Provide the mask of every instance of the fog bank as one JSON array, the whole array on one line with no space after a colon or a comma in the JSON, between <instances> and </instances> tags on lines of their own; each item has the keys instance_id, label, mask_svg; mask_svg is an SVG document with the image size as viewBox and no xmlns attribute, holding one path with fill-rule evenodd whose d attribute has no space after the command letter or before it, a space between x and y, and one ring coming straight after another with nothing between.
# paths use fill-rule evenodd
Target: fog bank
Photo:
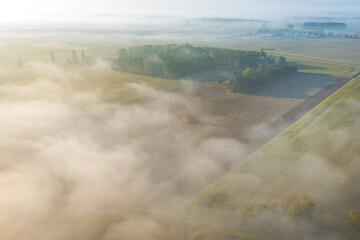
<instances>
[{"instance_id":1,"label":"fog bank","mask_svg":"<svg viewBox=\"0 0 360 240\"><path fill-rule=\"evenodd\" d=\"M87 81L79 72L71 72L51 64L33 62L26 65L26 74L16 70L1 69L0 93L3 97L0 103L1 160L0 183L1 192L7 196L0 200L0 208L3 213L0 218L0 231L5 239L67 239L75 237L79 239L89 239L95 236L99 239L115 239L119 231L130 231L126 226L134 223L127 223L119 229L107 229L108 219L70 211L67 206L103 209L155 208L170 209L177 207L227 169L247 152L244 145L232 139L211 137L206 137L207 130L194 130L180 124L174 109L190 109L197 101L189 89L189 95L159 92L142 85L129 85L149 98L145 104L114 105L102 100L102 91L96 90L78 89L79 83ZM145 223L146 227L157 230L156 223Z\"/></svg>"}]
</instances>

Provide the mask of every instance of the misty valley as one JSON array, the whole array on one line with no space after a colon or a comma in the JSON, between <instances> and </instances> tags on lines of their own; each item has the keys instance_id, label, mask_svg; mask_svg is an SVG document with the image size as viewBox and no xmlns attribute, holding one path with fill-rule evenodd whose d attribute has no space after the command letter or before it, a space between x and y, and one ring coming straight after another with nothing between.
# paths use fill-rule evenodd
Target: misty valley
<instances>
[{"instance_id":1,"label":"misty valley","mask_svg":"<svg viewBox=\"0 0 360 240\"><path fill-rule=\"evenodd\" d=\"M359 185L360 151L360 5L356 0L334 1L261 0L227 1L151 1L73 0L35 1L16 0L0 5L0 167L0 239L13 240L248 240L355 240L360 238L360 190Z\"/></svg>"}]
</instances>

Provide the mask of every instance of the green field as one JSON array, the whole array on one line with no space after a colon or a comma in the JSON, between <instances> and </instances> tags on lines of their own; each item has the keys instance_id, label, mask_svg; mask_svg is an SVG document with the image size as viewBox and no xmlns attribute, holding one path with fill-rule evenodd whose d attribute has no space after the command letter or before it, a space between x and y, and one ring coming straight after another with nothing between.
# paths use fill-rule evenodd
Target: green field
<instances>
[{"instance_id":1,"label":"green field","mask_svg":"<svg viewBox=\"0 0 360 240\"><path fill-rule=\"evenodd\" d=\"M359 58L360 52L360 41L357 39L345 39L343 38L327 39L267 39L256 38L246 39L246 38L238 41L236 43L230 42L224 45L232 48L245 49L252 49L256 50L265 49L265 51L278 54L284 53L294 55L300 55L308 57L312 57L322 59L330 59L341 62L341 61L352 64L359 64L360 62Z\"/></svg>"},{"instance_id":2,"label":"green field","mask_svg":"<svg viewBox=\"0 0 360 240\"><path fill-rule=\"evenodd\" d=\"M305 86L300 81L308 81L310 90L315 87L314 82L318 82L320 89L331 83L334 79L339 78L353 79L347 84L320 104L294 124L288 128L258 150L247 157L228 172L216 180L187 202L179 211L164 215L175 218L190 212L189 219L202 219L218 221L223 220L207 209L203 204L208 195L218 190L223 190L229 193L232 204L231 212L225 212L224 216L236 219L241 218L244 209L248 203L257 200L261 201L280 198L285 194L290 193L299 194L308 193L318 199L323 195L309 187L313 178L304 179L298 176L309 164L309 158L316 156L326 159L327 163L340 167L346 166L354 156L360 156L359 133L360 99L360 77L353 78L360 70L359 62L351 56L348 62L342 54L340 59L334 59L335 49L332 55L314 54L310 51L303 52L295 51L283 52L286 47L280 49L280 44L268 53L283 55L298 66L300 74L295 78L299 80L299 86ZM102 57L114 57L118 48L125 45L99 46L81 47L59 47L55 48L41 47L28 48L24 47L5 49L0 53L0 66L14 72L13 76L24 81L33 73L26 63L40 61L50 64L50 52L54 51L57 58L57 66L64 69L68 73L81 76L77 81L71 83L76 89L100 91L102 98L111 103L127 103L143 97L128 84L130 83L147 85L159 91L173 91L183 87L192 81L180 81L149 77L113 71L109 69L67 64L66 59L71 56L71 49L79 50L84 49L87 54ZM199 96L204 102L204 106L208 105L211 115L219 114L222 118L222 123L226 123L225 109L237 116L253 111L253 105L246 103L247 98L259 98L264 96L251 96L240 94L227 93L223 85L219 86L201 82L202 86L200 93L205 97ZM256 234L226 229L219 230L221 226L212 228L192 226L189 240L216 239L257 239ZM338 137L336 131L346 130L348 141L339 145L331 141L328 136ZM247 131L253 123L264 121L264 116L255 113L256 121L250 117L243 127ZM271 107L265 104L255 110L263 113L267 111L274 113L272 107L276 107L276 103L267 102ZM344 214L353 202L344 200L337 203L342 207L339 214ZM236 133L242 122L236 118L229 125L232 133ZM180 224L170 224L169 228L181 229L190 224L185 221ZM25 64L23 68L16 67L17 54L21 55ZM241 48L258 50L263 48L260 42L258 46L237 46ZM281 88L280 92L290 93L295 85L290 88ZM323 210L332 207L328 205L321 208ZM291 97L284 97L284 103ZM317 189L322 187L315 183ZM270 239L277 239L272 237L266 236ZM154 210L156 216L160 215Z\"/></svg>"},{"instance_id":3,"label":"green field","mask_svg":"<svg viewBox=\"0 0 360 240\"><path fill-rule=\"evenodd\" d=\"M340 78L351 78L360 71L360 64L353 64L338 62L332 60L326 59L320 59L309 57L303 57L295 55L281 54L287 57L288 61L292 62L299 67L299 72L312 73L329 75Z\"/></svg>"},{"instance_id":4,"label":"green field","mask_svg":"<svg viewBox=\"0 0 360 240\"><path fill-rule=\"evenodd\" d=\"M67 46L38 46L29 44L30 46L27 45L23 46L14 45L8 46L2 46L0 49L0 64L8 66L14 66L17 60L17 56L20 55L22 58L24 63L34 61L51 62L50 52L54 52L56 59L56 63L62 65L67 64L67 59L71 57L71 50L77 50L79 55L81 50L84 50L87 55L91 55L97 57L115 57L118 49L121 47L125 47L128 46L123 44L119 45L115 45L105 46L101 45L89 46Z\"/></svg>"},{"instance_id":5,"label":"green field","mask_svg":"<svg viewBox=\"0 0 360 240\"><path fill-rule=\"evenodd\" d=\"M287 193L291 189L296 192L296 188L292 185L285 188L281 187L280 182L287 184L291 174L285 174L291 169L293 174L295 170L299 170L299 161L303 161L307 155L314 154L320 154L328 161L336 161L326 156L342 153L334 151L330 155L328 151L323 152L324 146L331 147L328 142L329 129L333 131L344 129L348 129L350 133L357 133L359 129L359 125L358 118L360 114L359 105L349 103L360 100L360 77L356 77L340 89L286 130L273 139L257 151L249 156L230 171L215 181L186 204L184 208L191 208L195 206L201 206L204 198L210 193L216 190L226 190L237 203L239 208L247 201L246 197L253 198L257 196L264 196L272 197ZM359 142L349 141L353 144L347 147L349 151L344 151L340 159L342 163L336 163L342 164L358 154L360 149ZM354 140L357 137L350 134L350 138ZM290 181L296 186L301 183ZM307 189L299 188L304 191Z\"/></svg>"},{"instance_id":6,"label":"green field","mask_svg":"<svg viewBox=\"0 0 360 240\"><path fill-rule=\"evenodd\" d=\"M22 47L18 47L2 51L0 57L0 61L7 66L12 66L16 60L17 53L22 55L24 62L39 61L50 62L50 52L54 51L59 61L59 65L74 73L78 73L86 79L75 84L80 88L95 89L99 89L103 92L103 96L107 101L119 103L123 103L135 100L141 97L137 92L128 87L128 83L142 83L161 91L171 91L183 87L186 82L155 78L118 72L105 69L100 70L95 68L80 66L74 66L66 64L66 58L70 56L73 48L69 47L50 48L36 47L30 48ZM285 53L289 61L296 63L299 67L300 72L323 75L327 75L339 78L350 78L360 71L360 66L356 64L351 64L338 60L328 59L326 60L311 56L307 56ZM298 125L305 121L303 119L294 125L262 148L260 152L272 147L276 142L280 141L279 145L285 143L296 146L301 146L301 150L297 151L295 147L293 151L272 151L277 153L272 157L280 159L283 154L286 158L290 157L296 160L302 154L304 149L300 142L300 136L292 129L302 129L301 132L307 132ZM86 53L98 56L115 56L116 50L124 45L118 45L102 46L98 46L78 47L73 49L85 49ZM14 71L18 71L20 75L27 75L26 68L20 69L13 66ZM245 163L250 160L245 160L236 168L233 171L243 165L247 168L251 169L250 165ZM290 140L283 138L290 135L295 136ZM260 47L255 47L247 46L247 48L262 48ZM252 159L253 155L248 158ZM259 191L254 189L255 192Z\"/></svg>"},{"instance_id":7,"label":"green field","mask_svg":"<svg viewBox=\"0 0 360 240\"><path fill-rule=\"evenodd\" d=\"M67 64L66 59L71 56L71 48L36 48L24 49L20 48L14 49L10 49L1 51L0 58L0 69L13 72L8 76L16 79L13 81L26 81L26 79L34 74L33 70L27 64L31 64L39 62L49 64L51 64L50 52L54 51L56 58L56 65L59 71L66 71L70 74L79 75L78 80L71 83L74 87L83 90L100 91L105 100L114 103L123 103L135 100L141 97L138 92L132 89L129 84L140 84L149 86L158 91L171 91L182 87L191 81L175 81L166 79L143 76L114 71L107 67L88 66ZM110 57L115 55L109 52L116 52L115 47L110 47L111 50L102 52L103 48L99 47L92 48L78 48L78 55L81 49L85 49L86 53L98 57ZM17 54L21 54L24 66L20 68L16 66Z\"/></svg>"},{"instance_id":8,"label":"green field","mask_svg":"<svg viewBox=\"0 0 360 240\"><path fill-rule=\"evenodd\" d=\"M209 195L217 191L225 191L230 195L231 207L223 213L226 219L240 219L249 203L256 202L271 202L279 200L288 193L299 195L306 193L315 198L318 210L316 219L321 219L341 231L346 231L345 221L348 210L358 206L358 201L351 196L358 191L358 187L352 184L357 178L357 168L353 160L360 155L360 138L359 134L360 124L359 120L360 112L360 76L352 80L291 126L258 150L250 155L227 173L219 178L186 203L182 209L193 214L196 212L204 217L209 216L214 216L214 212L203 206ZM202 230L194 233L190 239L212 239L211 236L217 236L213 239L251 239L258 234L241 236L237 233L221 232L215 232ZM267 233L261 239L284 239L281 237L272 237ZM348 181L340 184L342 177L346 172ZM333 197L340 193L343 197Z\"/></svg>"},{"instance_id":9,"label":"green field","mask_svg":"<svg viewBox=\"0 0 360 240\"><path fill-rule=\"evenodd\" d=\"M235 232L225 231L207 230L203 229L203 230L196 231L188 240L216 240L220 239L225 240L249 240L258 239L256 235L240 233Z\"/></svg>"},{"instance_id":10,"label":"green field","mask_svg":"<svg viewBox=\"0 0 360 240\"><path fill-rule=\"evenodd\" d=\"M356 201L351 198L352 192L357 191L354 187L345 186L341 187L342 194L348 197L334 199L332 191L337 191L338 177L339 172L350 172L349 166L354 158L360 155L359 121L360 111L359 103L360 99L360 77L356 75L360 72L360 65L351 58L347 61L343 59L334 58L335 50L327 56L323 55L317 56L311 52L283 52L271 50L271 54L280 54L286 56L289 61L297 64L300 72L348 79L352 80L288 128L255 152L244 159L235 167L208 186L182 206L182 210L195 215L199 214L204 217L214 218L214 213L203 205L209 195L217 191L225 191L230 195L231 207L222 214L229 218L235 218L240 219L249 203L257 202L277 201L289 193L297 195L307 193L314 197L318 203L319 219L323 219L335 228L346 231L345 221L348 210L357 206ZM251 234L246 237L227 232L216 232L202 230L194 233L190 239L211 239L210 236L217 236L217 239L251 239ZM280 237L271 237L267 234L261 238L268 239L283 239ZM338 137L346 139L341 142L337 141ZM325 216L319 214L326 211ZM312 173L314 168L318 172Z\"/></svg>"}]
</instances>

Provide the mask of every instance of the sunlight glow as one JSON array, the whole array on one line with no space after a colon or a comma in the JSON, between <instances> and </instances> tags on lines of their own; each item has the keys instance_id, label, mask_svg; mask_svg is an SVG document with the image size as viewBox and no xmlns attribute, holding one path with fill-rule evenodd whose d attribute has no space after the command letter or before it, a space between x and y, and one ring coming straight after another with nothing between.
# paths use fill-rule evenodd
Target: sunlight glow
<instances>
[{"instance_id":1,"label":"sunlight glow","mask_svg":"<svg viewBox=\"0 0 360 240\"><path fill-rule=\"evenodd\" d=\"M308 15L321 12L326 13L348 11L356 13L360 8L358 4L342 6L343 7L336 6L330 0L330 4L324 5L322 1L313 1L310 11L308 5L299 5L299 1L286 1L278 0L269 5L269 2L260 0L251 1L247 0L242 1L230 0L216 0L204 1L200 0L190 1L185 0L181 1L177 0L169 1L159 0L155 1L135 0L102 0L75 0L71 1L67 0L36 0L32 1L24 0L14 0L10 1L3 1L0 5L0 23L21 23L40 22L44 24L54 22L86 22L90 21L95 22L103 21L105 16L110 16L110 15L133 20L138 20L139 17L158 16L166 16L192 18L193 17L220 17L259 18L263 19L276 17L295 16L300 11Z\"/></svg>"}]
</instances>

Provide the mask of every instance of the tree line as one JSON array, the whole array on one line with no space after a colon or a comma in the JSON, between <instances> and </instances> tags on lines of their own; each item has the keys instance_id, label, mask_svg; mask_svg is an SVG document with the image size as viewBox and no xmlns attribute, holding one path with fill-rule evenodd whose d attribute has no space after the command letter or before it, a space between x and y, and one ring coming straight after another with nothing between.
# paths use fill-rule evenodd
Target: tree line
<instances>
[{"instance_id":1,"label":"tree line","mask_svg":"<svg viewBox=\"0 0 360 240\"><path fill-rule=\"evenodd\" d=\"M263 224L260 220L262 216L271 216L275 220L283 216L287 217L295 222L302 222L306 221L310 223L312 222L315 224L315 219L319 222L319 217L316 219L315 215L317 206L315 199L308 194L304 194L300 197L291 194L287 194L281 199L272 202L264 201L255 201L248 204L242 215L244 219L256 224L257 233L260 234ZM207 210L214 211L234 211L234 200L226 190L217 190L203 197L203 205ZM343 222L344 232L348 237L350 239L359 239L360 235L360 211L355 209L348 210L348 215L342 215L341 218L346 217L339 222Z\"/></svg>"},{"instance_id":2,"label":"tree line","mask_svg":"<svg viewBox=\"0 0 360 240\"><path fill-rule=\"evenodd\" d=\"M215 68L215 62L209 55L203 54L199 51L199 49L190 45L178 45L173 44L169 45L151 45L137 46L126 49L120 49L118 53L118 58L114 61L115 69L125 72L163 78L176 79L191 74L208 70Z\"/></svg>"},{"instance_id":3,"label":"tree line","mask_svg":"<svg viewBox=\"0 0 360 240\"><path fill-rule=\"evenodd\" d=\"M303 24L304 28L321 29L346 29L346 23L338 22L306 22Z\"/></svg>"},{"instance_id":4,"label":"tree line","mask_svg":"<svg viewBox=\"0 0 360 240\"><path fill-rule=\"evenodd\" d=\"M202 47L197 47L187 44L169 44L167 45L149 45L137 46L127 49L123 48L119 50L118 57L115 61L116 68L121 71L152 76L176 79L190 74L212 69L216 67L224 67L238 69L244 69L247 67L257 67L261 64L269 64L275 61L271 58L267 57L265 52L247 51L220 48Z\"/></svg>"},{"instance_id":5,"label":"tree line","mask_svg":"<svg viewBox=\"0 0 360 240\"><path fill-rule=\"evenodd\" d=\"M296 72L297 72L297 65L287 63L285 57L276 57L270 56L274 60L267 64L262 64L255 68L248 67L248 68L241 72L237 71L233 72L229 82L229 87L232 92L252 93L257 90L261 88L271 84Z\"/></svg>"},{"instance_id":6,"label":"tree line","mask_svg":"<svg viewBox=\"0 0 360 240\"><path fill-rule=\"evenodd\" d=\"M269 56L263 51L247 51L222 48L204 47L197 47L187 44L169 44L167 45L147 45L131 47L127 49L123 48L118 51L118 56L114 62L114 68L119 71L155 77L174 79L178 79L188 75L201 72L219 67L233 69L234 73L229 84L231 91L236 92L241 91L246 92L250 92L265 85L297 71L297 66L287 63L285 57L279 57Z\"/></svg>"}]
</instances>

